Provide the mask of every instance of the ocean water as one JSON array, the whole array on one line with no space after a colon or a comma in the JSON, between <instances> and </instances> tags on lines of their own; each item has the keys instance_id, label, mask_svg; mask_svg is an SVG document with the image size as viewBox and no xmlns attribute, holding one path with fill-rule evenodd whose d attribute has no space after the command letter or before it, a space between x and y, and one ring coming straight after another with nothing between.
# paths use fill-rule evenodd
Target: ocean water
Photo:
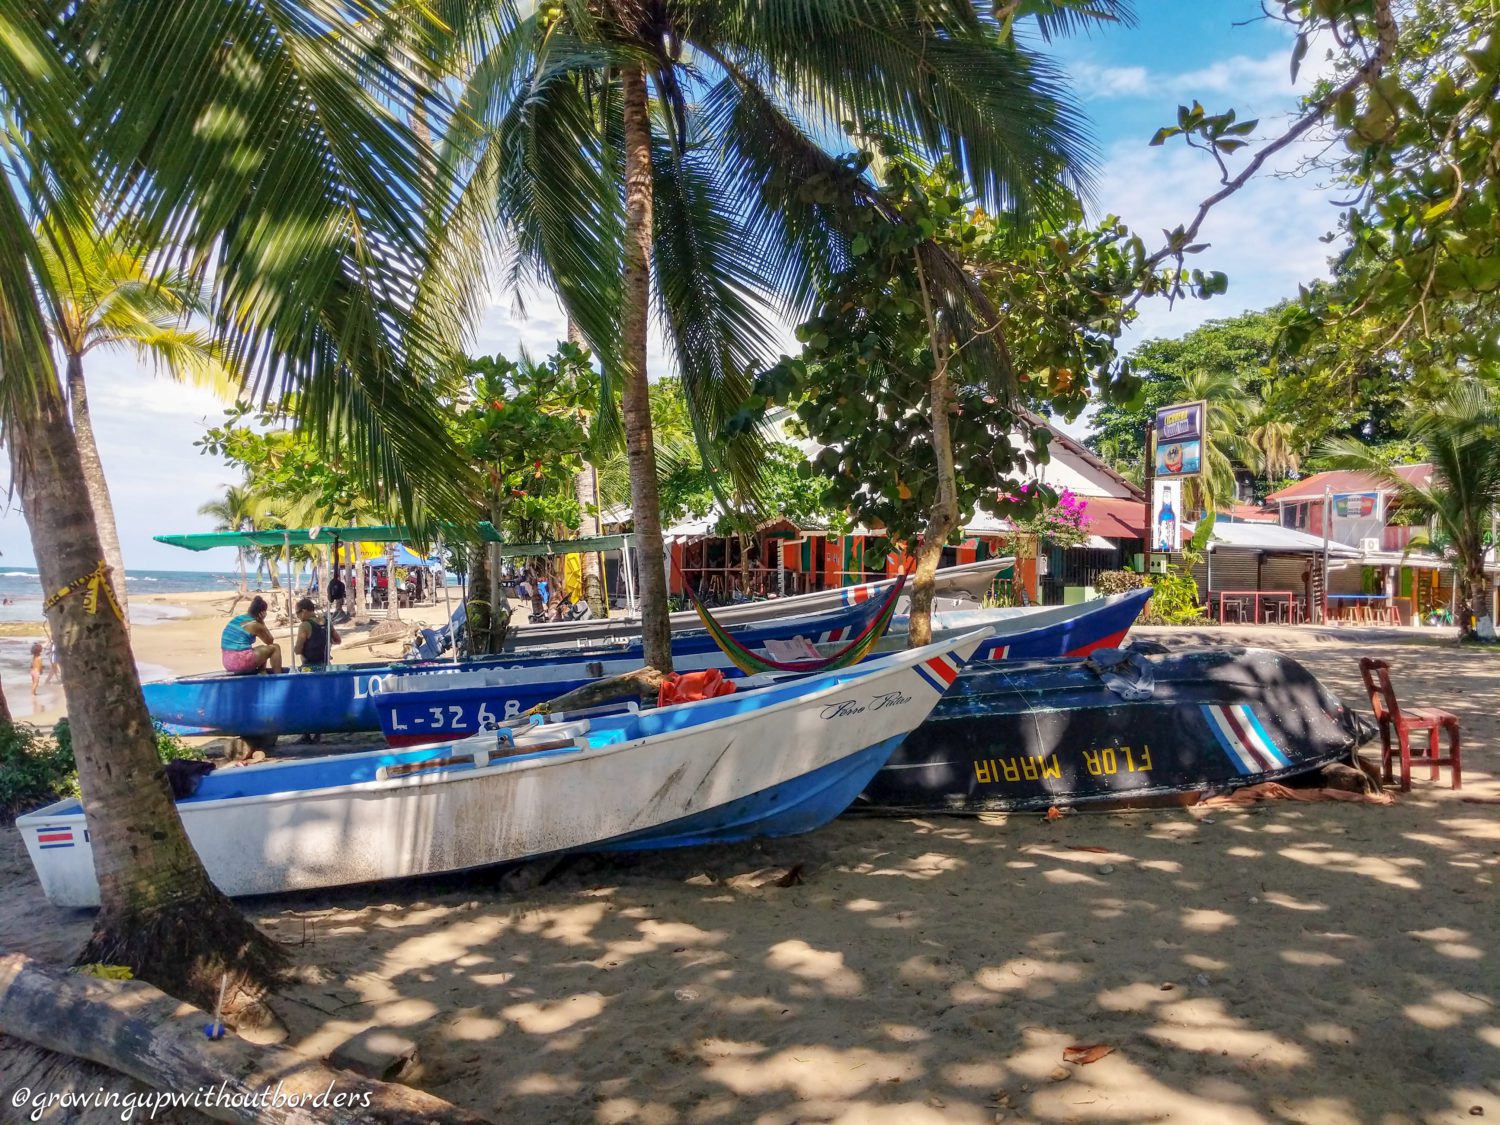
<instances>
[{"instance_id":1,"label":"ocean water","mask_svg":"<svg viewBox=\"0 0 1500 1125\"><path fill-rule=\"evenodd\" d=\"M238 574L189 571L143 571L126 573L126 590L128 595L151 595L207 591L232 591L238 584ZM0 569L0 622L41 622L43 593L39 576L35 568L12 566ZM132 622L142 624L185 615L186 611L170 606L142 605L132 607Z\"/></svg>"},{"instance_id":2,"label":"ocean water","mask_svg":"<svg viewBox=\"0 0 1500 1125\"><path fill-rule=\"evenodd\" d=\"M34 624L36 632L0 637L0 681L14 716L22 720L59 702L62 689L44 682L34 702L30 694L30 652L33 642L43 640L42 586L36 568L11 566L0 569L0 622ZM165 594L207 591L232 591L238 584L238 574L183 571L141 571L126 574L127 592L132 595ZM170 605L149 605L137 602L130 607L133 625L145 626L188 615L188 609ZM161 678L169 673L158 665L138 665L143 679Z\"/></svg>"}]
</instances>

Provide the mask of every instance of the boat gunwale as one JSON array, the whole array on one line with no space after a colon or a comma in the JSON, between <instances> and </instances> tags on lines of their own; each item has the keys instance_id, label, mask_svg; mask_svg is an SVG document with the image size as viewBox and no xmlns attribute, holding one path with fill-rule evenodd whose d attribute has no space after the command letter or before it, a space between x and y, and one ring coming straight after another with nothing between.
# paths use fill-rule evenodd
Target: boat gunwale
<instances>
[{"instance_id":1,"label":"boat gunwale","mask_svg":"<svg viewBox=\"0 0 1500 1125\"><path fill-rule=\"evenodd\" d=\"M885 655L883 666L872 663L829 674L835 681L816 691L695 724L598 747L564 748L508 756L477 767L462 768L443 767L399 777L347 783L323 787L224 797L201 801L189 798L177 803L179 809L214 810L231 803L238 807L333 795L363 796L510 772L527 772L534 769L636 749L650 739L667 746L680 738L741 723L753 716L769 715L807 704L846 689L851 680L875 680L900 672L934 656L949 653L971 641L982 644L988 631L980 628L947 641ZM259 773L321 761L334 760L349 762L392 755L392 747L358 753L262 763L235 768ZM16 818L16 828L33 827L31 821L85 816L81 799L73 796ZM469 739L440 741L403 749L397 753L459 745L483 735ZM726 697L715 697L674 705L673 710L715 705ZM48 809L76 802L77 812L47 814ZM764 691L787 685L769 685Z\"/></svg>"}]
</instances>

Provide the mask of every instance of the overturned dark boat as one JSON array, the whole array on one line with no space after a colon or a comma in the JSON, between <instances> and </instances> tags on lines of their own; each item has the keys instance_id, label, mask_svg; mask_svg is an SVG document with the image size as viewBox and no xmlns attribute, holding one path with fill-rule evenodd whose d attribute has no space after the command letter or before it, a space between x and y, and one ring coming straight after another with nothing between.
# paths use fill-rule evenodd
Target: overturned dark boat
<instances>
[{"instance_id":1,"label":"overturned dark boat","mask_svg":"<svg viewBox=\"0 0 1500 1125\"><path fill-rule=\"evenodd\" d=\"M1204 648L1155 654L1126 650L1099 651L1088 658L974 664L960 676L925 724L910 735L853 806L866 811L1013 811L1109 803L1157 803L1177 796L1221 792L1264 781L1283 780L1345 760L1369 737L1369 729L1297 661L1268 649Z\"/></svg>"}]
</instances>

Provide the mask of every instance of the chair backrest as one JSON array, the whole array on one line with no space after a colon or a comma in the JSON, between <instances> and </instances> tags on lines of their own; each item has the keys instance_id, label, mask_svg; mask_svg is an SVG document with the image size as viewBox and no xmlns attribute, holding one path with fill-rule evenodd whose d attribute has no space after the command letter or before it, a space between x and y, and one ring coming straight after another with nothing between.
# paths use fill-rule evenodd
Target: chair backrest
<instances>
[{"instance_id":1,"label":"chair backrest","mask_svg":"<svg viewBox=\"0 0 1500 1125\"><path fill-rule=\"evenodd\" d=\"M1372 710L1378 720L1390 719L1394 721L1400 719L1400 710L1390 678L1388 661L1367 657L1360 660L1361 673L1370 701Z\"/></svg>"}]
</instances>

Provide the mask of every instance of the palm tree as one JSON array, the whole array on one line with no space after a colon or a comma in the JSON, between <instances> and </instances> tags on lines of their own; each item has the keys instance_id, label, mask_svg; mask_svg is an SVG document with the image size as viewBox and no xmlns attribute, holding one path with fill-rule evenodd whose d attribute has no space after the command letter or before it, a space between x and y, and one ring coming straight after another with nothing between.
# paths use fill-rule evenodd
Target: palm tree
<instances>
[{"instance_id":1,"label":"palm tree","mask_svg":"<svg viewBox=\"0 0 1500 1125\"><path fill-rule=\"evenodd\" d=\"M223 5L204 0L104 0L81 7L6 3L0 9L0 111L8 125L0 134L0 242L0 422L48 601L45 614L58 644L101 905L83 960L131 965L137 976L203 1005L213 1002L223 973L252 993L274 977L284 955L214 888L185 835L163 773L122 616L111 612L103 552L48 324L64 301L46 264L51 252L82 276L83 255L56 232L88 228L93 211L107 230L120 222L140 247L170 246L182 269L211 283L209 323L251 395L299 388L298 406L322 439L349 435L366 483L417 512L411 467L421 465L424 500L438 512L459 511L470 501L472 478L449 446L427 385L457 347L460 313L441 277L431 279L420 309L411 298L431 259L419 211L450 208L405 120L422 90L367 30L345 25L341 9L308 0L285 0L273 5Z\"/></svg>"},{"instance_id":2,"label":"palm tree","mask_svg":"<svg viewBox=\"0 0 1500 1125\"><path fill-rule=\"evenodd\" d=\"M716 435L750 392L746 372L767 357L774 340L767 301L774 298L799 321L823 282L847 263L849 209L878 205L878 193L863 168L826 151L825 138L838 135L843 121L900 135L929 160L951 154L988 208L1044 206L1085 154L1078 118L1053 71L1011 36L1010 19L967 4L919 5L887 0L850 5L828 0L788 6L748 0L563 0L522 13L507 3L500 10L447 137L450 145L474 149L464 201L446 228L452 250L472 257L475 229L493 217L514 246L510 278L548 280L603 366L607 385L619 388L642 589L643 640L647 664L668 672L671 666L657 465L647 381L647 323L654 310L692 406L693 427L706 464L754 489L759 441L754 433L724 447ZM1046 34L1129 13L1123 3L1105 0L1086 8L1061 0L1032 5Z\"/></svg>"},{"instance_id":3,"label":"palm tree","mask_svg":"<svg viewBox=\"0 0 1500 1125\"><path fill-rule=\"evenodd\" d=\"M212 518L216 521L213 530L220 532L238 532L254 530L264 506L251 489L244 485L229 485L220 499L207 502L199 507L198 514ZM247 561L252 549L241 545L236 551L240 578L240 595L248 595L248 582Z\"/></svg>"},{"instance_id":4,"label":"palm tree","mask_svg":"<svg viewBox=\"0 0 1500 1125\"><path fill-rule=\"evenodd\" d=\"M84 372L85 356L99 347L122 349L158 366L177 381L196 383L232 398L234 386L211 333L187 327L188 317L207 312L206 292L199 281L158 261L165 255L147 253L118 227L99 229L96 225L64 227L50 216L43 224L53 227L40 241L52 299L45 307L48 327L64 359L67 394L85 482L117 599L129 620L124 565L112 503L93 429Z\"/></svg>"},{"instance_id":5,"label":"palm tree","mask_svg":"<svg viewBox=\"0 0 1500 1125\"><path fill-rule=\"evenodd\" d=\"M1278 414L1274 406L1260 402L1252 412L1245 435L1249 445L1256 451L1254 464L1261 474L1272 479L1280 479L1296 472L1300 467L1302 459L1302 447L1298 440L1297 424Z\"/></svg>"},{"instance_id":6,"label":"palm tree","mask_svg":"<svg viewBox=\"0 0 1500 1125\"><path fill-rule=\"evenodd\" d=\"M1444 397L1413 412L1408 435L1421 443L1434 470L1430 482L1421 485L1408 480L1367 446L1350 438L1329 442L1323 449L1337 467L1366 472L1392 491L1404 506L1435 521L1438 534L1432 538L1445 540L1457 572L1460 596L1467 609L1460 624L1466 637L1474 635L1476 618L1487 615L1488 586L1484 566L1486 542L1494 512L1500 508L1500 393L1478 377L1457 378Z\"/></svg>"}]
</instances>

